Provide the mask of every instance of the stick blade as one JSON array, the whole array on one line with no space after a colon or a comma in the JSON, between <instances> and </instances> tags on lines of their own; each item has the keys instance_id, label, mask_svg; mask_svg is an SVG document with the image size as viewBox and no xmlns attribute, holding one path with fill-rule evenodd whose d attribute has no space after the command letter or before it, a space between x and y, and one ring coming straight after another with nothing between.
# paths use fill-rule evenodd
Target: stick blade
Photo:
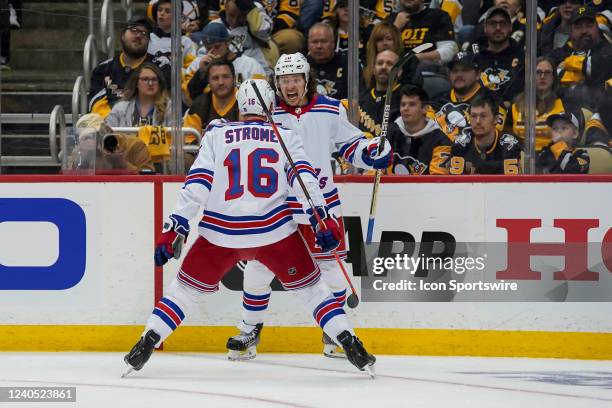
<instances>
[{"instance_id":1,"label":"stick blade","mask_svg":"<svg viewBox=\"0 0 612 408\"><path fill-rule=\"evenodd\" d=\"M434 45L433 44L428 42L429 43L425 43L421 44L420 45L413 48L412 51L414 54L418 54L422 52L426 51L432 48L433 48Z\"/></svg>"},{"instance_id":2,"label":"stick blade","mask_svg":"<svg viewBox=\"0 0 612 408\"><path fill-rule=\"evenodd\" d=\"M351 293L348 297L346 303L347 304L349 308L353 309L357 307L359 303L359 298L353 293Z\"/></svg>"}]
</instances>

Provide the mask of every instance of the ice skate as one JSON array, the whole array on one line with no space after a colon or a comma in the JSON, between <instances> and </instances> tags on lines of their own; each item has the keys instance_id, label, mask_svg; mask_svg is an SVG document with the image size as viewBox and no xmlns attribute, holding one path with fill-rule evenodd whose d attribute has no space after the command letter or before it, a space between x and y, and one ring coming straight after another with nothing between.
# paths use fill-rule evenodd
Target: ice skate
<instances>
[{"instance_id":1,"label":"ice skate","mask_svg":"<svg viewBox=\"0 0 612 408\"><path fill-rule=\"evenodd\" d=\"M376 361L375 357L367 352L358 338L350 334L350 332L345 330L338 335L337 339L343 346L348 360L361 371L367 371L372 378L375 378L374 365Z\"/></svg>"},{"instance_id":2,"label":"ice skate","mask_svg":"<svg viewBox=\"0 0 612 408\"><path fill-rule=\"evenodd\" d=\"M323 351L324 356L332 358L346 358L345 352L343 348L337 345L337 343L332 340L324 331L323 334L322 341L324 346Z\"/></svg>"},{"instance_id":3,"label":"ice skate","mask_svg":"<svg viewBox=\"0 0 612 408\"><path fill-rule=\"evenodd\" d=\"M232 361L238 361L254 359L257 354L256 346L259 344L261 331L263 327L263 323L259 323L249 332L242 331L237 335L229 338L226 346L228 350L228 359Z\"/></svg>"},{"instance_id":4,"label":"ice skate","mask_svg":"<svg viewBox=\"0 0 612 408\"><path fill-rule=\"evenodd\" d=\"M134 346L128 354L124 358L125 363L128 365L128 370L122 375L122 379L134 370L136 371L140 370L146 363L149 359L156 345L160 341L160 337L154 330L149 330Z\"/></svg>"}]
</instances>

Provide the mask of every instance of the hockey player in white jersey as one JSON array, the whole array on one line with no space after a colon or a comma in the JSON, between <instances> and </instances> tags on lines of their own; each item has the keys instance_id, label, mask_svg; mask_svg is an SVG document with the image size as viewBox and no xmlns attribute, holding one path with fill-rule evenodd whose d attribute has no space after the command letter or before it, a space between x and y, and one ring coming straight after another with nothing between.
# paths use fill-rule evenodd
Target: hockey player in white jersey
<instances>
[{"instance_id":1,"label":"hockey player in white jersey","mask_svg":"<svg viewBox=\"0 0 612 408\"><path fill-rule=\"evenodd\" d=\"M351 363L361 370L367 370L372 376L375 357L367 353L353 331L344 311L320 276L320 272L298 232L287 197L291 193L296 195L299 201L309 205L304 192L300 188L296 177L300 176L321 219L320 224L314 223L316 241L322 247L331 251L339 245L339 228L337 222L327 211L315 172L304 152L301 139L292 131L280 127L279 133L296 165L292 169L279 144L279 138L269 123L264 122L264 110L254 92L253 83L257 86L268 109L273 109L274 93L267 81L257 79L244 81L237 94L240 116L240 122L226 122L214 121L208 126L197 157L186 178L177 203L156 246L155 264L161 266L174 256L178 243L185 242L189 231L189 220L197 215L203 206L204 212L198 228L199 236L187 254L174 280L165 290L164 295L155 306L141 338L124 359L130 370L140 370L148 360L154 348L167 338L197 306L204 294L216 292L221 279L230 268L240 260L257 260L274 272L285 288L295 294L312 314L320 327L344 349ZM316 226L322 224L326 227L321 229Z\"/></svg>"},{"instance_id":2,"label":"hockey player in white jersey","mask_svg":"<svg viewBox=\"0 0 612 408\"><path fill-rule=\"evenodd\" d=\"M301 138L307 155L312 159L326 203L331 212L340 222L342 241L337 251L343 263L346 257L345 234L341 219L340 202L338 191L334 184L331 163L332 153L338 151L342 157L355 166L366 169L385 169L391 161L391 149L387 140L382 151L378 152L379 138L367 140L362 132L348 121L345 109L339 101L316 93L316 81L312 78L308 62L301 53L282 55L275 66L275 83L279 100L274 112L274 121L289 129L294 130ZM260 261L247 262L244 272L243 308L242 321L238 326L240 333L227 341L228 358L232 360L242 360L254 358L271 292L270 284L274 276ZM317 246L311 230L300 224L300 230L321 270L322 277L332 291L338 303L345 304L347 282L333 254ZM333 340L324 334L324 354L329 357L343 357L342 349L338 348ZM288 201L299 223L305 223L302 206L296 198L289 196Z\"/></svg>"}]
</instances>

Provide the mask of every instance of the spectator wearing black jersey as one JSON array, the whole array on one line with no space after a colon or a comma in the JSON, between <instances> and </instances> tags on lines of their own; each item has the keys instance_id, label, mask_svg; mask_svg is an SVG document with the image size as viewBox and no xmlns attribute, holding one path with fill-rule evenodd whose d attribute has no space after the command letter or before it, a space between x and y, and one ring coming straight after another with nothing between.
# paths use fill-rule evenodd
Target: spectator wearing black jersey
<instances>
[{"instance_id":1,"label":"spectator wearing black jersey","mask_svg":"<svg viewBox=\"0 0 612 408\"><path fill-rule=\"evenodd\" d=\"M321 22L315 24L310 28L308 38L308 59L311 69L315 74L317 82L317 93L338 99L342 99L346 98L348 94L347 73L347 59L345 54L335 52L334 32L332 27L328 24Z\"/></svg>"},{"instance_id":2,"label":"spectator wearing black jersey","mask_svg":"<svg viewBox=\"0 0 612 408\"><path fill-rule=\"evenodd\" d=\"M550 55L557 64L561 86L563 87L567 98L580 105L597 106L602 96L606 81L612 77L612 46L604 37L597 23L597 11L590 7L578 7L571 18L570 40L564 47L554 50Z\"/></svg>"},{"instance_id":3,"label":"spectator wearing black jersey","mask_svg":"<svg viewBox=\"0 0 612 408\"><path fill-rule=\"evenodd\" d=\"M149 36L152 28L145 16L133 16L122 29L120 38L121 46L121 52L112 59L107 60L101 63L93 70L91 78L91 86L89 92L89 111L105 117L109 114L114 104L121 99L124 87L132 72L145 62L152 62L162 70L165 82L170 84L170 77L171 67L169 59L163 56L155 57L147 53L149 42Z\"/></svg>"},{"instance_id":4,"label":"spectator wearing black jersey","mask_svg":"<svg viewBox=\"0 0 612 408\"><path fill-rule=\"evenodd\" d=\"M399 58L397 54L390 50L386 50L377 54L374 66L374 86L369 89L364 89L361 93L359 99L359 128L365 132L367 132L374 136L379 136L380 134L384 110L385 97L390 78L390 71ZM389 121L393 121L399 114L400 90L401 85L398 83L394 83L392 88Z\"/></svg>"},{"instance_id":5,"label":"spectator wearing black jersey","mask_svg":"<svg viewBox=\"0 0 612 408\"><path fill-rule=\"evenodd\" d=\"M466 128L455 139L451 151L451 156L449 164L449 174L521 174L521 147L517 138L512 134L500 132L496 129L498 105L493 95L489 94L483 94L473 99L470 105L470 120L471 128Z\"/></svg>"},{"instance_id":6,"label":"spectator wearing black jersey","mask_svg":"<svg viewBox=\"0 0 612 408\"><path fill-rule=\"evenodd\" d=\"M389 127L389 139L393 152L392 174L448 174L448 163L452 142L439 128L434 120L427 117L429 98L428 94L421 88L413 85L404 85L401 89L400 114Z\"/></svg>"},{"instance_id":7,"label":"spectator wearing black jersey","mask_svg":"<svg viewBox=\"0 0 612 408\"><path fill-rule=\"evenodd\" d=\"M485 33L485 21L492 7L500 7L505 9L509 14L511 21L510 37L520 44L523 47L525 43L525 34L526 20L524 16L525 0L495 0L491 6L482 13L478 24L468 39L469 42L486 43L487 39ZM540 23L545 17L544 11L538 8L537 18L538 22L538 29ZM462 48L464 43L461 41Z\"/></svg>"},{"instance_id":8,"label":"spectator wearing black jersey","mask_svg":"<svg viewBox=\"0 0 612 408\"><path fill-rule=\"evenodd\" d=\"M473 43L470 47L475 54L475 60L481 71L481 82L488 88L495 93L504 104L507 109L516 95L524 89L524 52L522 46L511 37L512 21L509 13L504 7L492 7L488 12L485 18L485 33L487 40L485 44Z\"/></svg>"},{"instance_id":9,"label":"spectator wearing black jersey","mask_svg":"<svg viewBox=\"0 0 612 408\"><path fill-rule=\"evenodd\" d=\"M433 9L425 6L423 0L399 0L400 11L395 13L390 14L387 20L396 26L400 31L403 44L406 49L411 49L424 43L431 43L435 45L435 50L418 53L417 58L422 62L435 62L445 64L452 60L453 56L457 53L458 47L454 37L454 28L448 13L440 9Z\"/></svg>"},{"instance_id":10,"label":"spectator wearing black jersey","mask_svg":"<svg viewBox=\"0 0 612 408\"><path fill-rule=\"evenodd\" d=\"M465 128L469 126L469 109L471 101L478 95L486 94L491 92L488 88L484 87L480 81L480 69L478 65L475 61L475 55L468 52L460 51L449 65L449 77L451 89L447 95L432 102L435 112L435 119L442 131L453 141ZM503 107L499 107L499 111L497 117L497 128L501 130L505 121L506 111Z\"/></svg>"}]
</instances>

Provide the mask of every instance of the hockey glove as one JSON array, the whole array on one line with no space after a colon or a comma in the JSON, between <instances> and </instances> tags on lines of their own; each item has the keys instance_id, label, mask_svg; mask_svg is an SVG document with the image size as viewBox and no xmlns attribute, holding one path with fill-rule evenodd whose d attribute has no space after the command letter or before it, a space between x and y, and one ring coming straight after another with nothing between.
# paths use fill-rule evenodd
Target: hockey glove
<instances>
[{"instance_id":1,"label":"hockey glove","mask_svg":"<svg viewBox=\"0 0 612 408\"><path fill-rule=\"evenodd\" d=\"M334 216L328 213L328 211L323 207L316 207L317 212L326 228L322 229L318 223L316 218L311 209L306 211L311 215L309 220L315 233L315 241L317 246L321 248L322 252L329 252L335 249L339 246L342 237L339 224Z\"/></svg>"},{"instance_id":2,"label":"hockey glove","mask_svg":"<svg viewBox=\"0 0 612 408\"><path fill-rule=\"evenodd\" d=\"M155 264L157 266L162 266L172 257L178 258L180 255L180 247L186 242L189 231L189 225L188 220L178 215L173 214L165 224L161 237L157 243L154 256Z\"/></svg>"},{"instance_id":3,"label":"hockey glove","mask_svg":"<svg viewBox=\"0 0 612 408\"><path fill-rule=\"evenodd\" d=\"M378 146L380 142L380 137L376 137L368 141L367 146L363 149L362 154L362 159L365 164L375 169L380 170L385 169L391 164L392 160L392 152L390 144L386 138L382 151L378 153Z\"/></svg>"}]
</instances>

